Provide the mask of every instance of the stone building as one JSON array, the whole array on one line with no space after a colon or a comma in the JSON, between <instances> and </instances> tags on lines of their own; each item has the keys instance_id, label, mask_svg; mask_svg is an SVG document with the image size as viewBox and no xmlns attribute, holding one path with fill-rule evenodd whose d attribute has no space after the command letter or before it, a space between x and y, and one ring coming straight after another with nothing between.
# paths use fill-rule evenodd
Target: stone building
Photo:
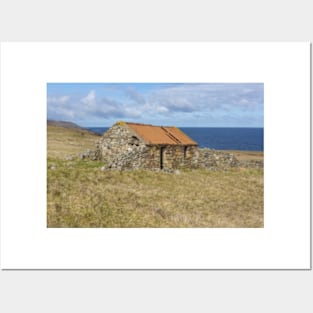
<instances>
[{"instance_id":1,"label":"stone building","mask_svg":"<svg viewBox=\"0 0 313 313\"><path fill-rule=\"evenodd\" d=\"M154 169L172 169L186 167L192 168L197 166L198 153L198 144L179 129L175 127L167 127L125 122L117 122L107 131L103 135L97 146L97 154L99 159L103 161L106 168L127 169L135 169L139 168Z\"/></svg>"}]
</instances>

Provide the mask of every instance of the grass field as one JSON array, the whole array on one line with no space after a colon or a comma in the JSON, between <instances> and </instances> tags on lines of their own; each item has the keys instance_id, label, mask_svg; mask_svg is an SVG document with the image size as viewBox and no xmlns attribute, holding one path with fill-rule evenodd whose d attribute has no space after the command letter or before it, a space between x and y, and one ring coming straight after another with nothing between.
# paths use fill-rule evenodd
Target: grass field
<instances>
[{"instance_id":1,"label":"grass field","mask_svg":"<svg viewBox=\"0 0 313 313\"><path fill-rule=\"evenodd\" d=\"M76 158L66 160L68 155L76 155L85 150L94 148L94 143L99 137L87 131L48 125L47 164L47 227L54 227L263 227L263 169L234 168L226 172L219 171L213 172L205 169L180 171L175 174L142 170L132 171L101 171L102 163L97 161L83 160ZM238 151L232 153L239 154L246 159L259 159L264 156L260 153L246 153Z\"/></svg>"}]
</instances>

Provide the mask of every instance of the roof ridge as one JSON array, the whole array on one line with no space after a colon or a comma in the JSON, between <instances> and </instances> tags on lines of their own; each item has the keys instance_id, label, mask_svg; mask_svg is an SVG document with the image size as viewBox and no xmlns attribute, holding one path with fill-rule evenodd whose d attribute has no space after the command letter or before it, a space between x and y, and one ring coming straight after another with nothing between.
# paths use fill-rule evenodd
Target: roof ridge
<instances>
[{"instance_id":1,"label":"roof ridge","mask_svg":"<svg viewBox=\"0 0 313 313\"><path fill-rule=\"evenodd\" d=\"M127 124L137 125L144 126L154 126L156 125L148 124L141 123L131 122L124 122Z\"/></svg>"},{"instance_id":2,"label":"roof ridge","mask_svg":"<svg viewBox=\"0 0 313 313\"><path fill-rule=\"evenodd\" d=\"M163 128L161 127L167 127L165 128L172 127L176 127L174 126L166 126L158 125L148 124L133 122L125 122L125 124L130 124L135 125L146 126L159 127Z\"/></svg>"}]
</instances>

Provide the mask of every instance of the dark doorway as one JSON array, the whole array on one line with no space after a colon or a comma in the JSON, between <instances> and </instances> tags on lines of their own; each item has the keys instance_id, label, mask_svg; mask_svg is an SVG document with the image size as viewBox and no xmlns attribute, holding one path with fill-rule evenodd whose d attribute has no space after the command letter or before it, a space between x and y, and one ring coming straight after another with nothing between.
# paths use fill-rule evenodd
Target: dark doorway
<instances>
[{"instance_id":1,"label":"dark doorway","mask_svg":"<svg viewBox=\"0 0 313 313\"><path fill-rule=\"evenodd\" d=\"M160 169L164 169L163 168L164 154L165 148L166 147L161 147L160 150Z\"/></svg>"},{"instance_id":2,"label":"dark doorway","mask_svg":"<svg viewBox=\"0 0 313 313\"><path fill-rule=\"evenodd\" d=\"M187 146L184 146L184 159L186 159L187 153Z\"/></svg>"}]
</instances>

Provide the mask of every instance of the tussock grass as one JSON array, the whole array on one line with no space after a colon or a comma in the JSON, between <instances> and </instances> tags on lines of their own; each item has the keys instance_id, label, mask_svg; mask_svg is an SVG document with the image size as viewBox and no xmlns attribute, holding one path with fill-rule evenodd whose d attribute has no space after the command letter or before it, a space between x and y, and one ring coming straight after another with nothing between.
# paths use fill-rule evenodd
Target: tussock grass
<instances>
[{"instance_id":1,"label":"tussock grass","mask_svg":"<svg viewBox=\"0 0 313 313\"><path fill-rule=\"evenodd\" d=\"M144 170L130 171L101 171L102 163L88 160L64 160L64 156L70 154L74 155L85 150L94 148L94 141L99 137L87 132L83 135L81 130L58 127L48 125L47 200L47 227L54 227L224 227L263 227L263 169L234 168L226 172L219 171L213 172L205 169L191 170L182 170L177 174Z\"/></svg>"},{"instance_id":2,"label":"tussock grass","mask_svg":"<svg viewBox=\"0 0 313 313\"><path fill-rule=\"evenodd\" d=\"M227 172L212 172L205 170L182 171L178 174L174 174L141 170L133 171L100 171L101 163L92 161L64 161L53 159L48 159L48 227L263 227L263 170L255 169L233 169ZM52 165L56 169L51 169Z\"/></svg>"}]
</instances>

